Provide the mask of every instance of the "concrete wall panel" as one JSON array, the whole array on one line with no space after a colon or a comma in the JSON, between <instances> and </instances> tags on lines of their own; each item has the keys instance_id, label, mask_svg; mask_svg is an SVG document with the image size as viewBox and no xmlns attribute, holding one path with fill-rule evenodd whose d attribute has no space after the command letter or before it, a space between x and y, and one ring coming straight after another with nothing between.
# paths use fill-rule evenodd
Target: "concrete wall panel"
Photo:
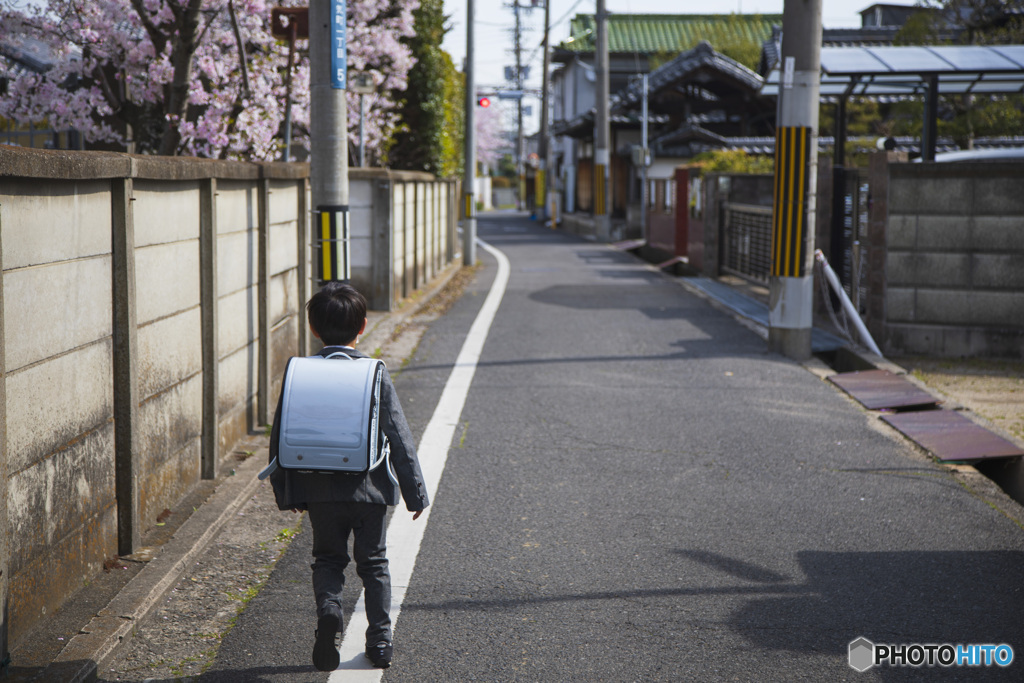
<instances>
[{"instance_id":1,"label":"concrete wall panel","mask_svg":"<svg viewBox=\"0 0 1024 683\"><path fill-rule=\"evenodd\" d=\"M1020 321L1024 321L1024 298L1015 293L954 290L918 290L916 310L919 322L938 324L977 326L1020 326Z\"/></svg>"},{"instance_id":2,"label":"concrete wall panel","mask_svg":"<svg viewBox=\"0 0 1024 683\"><path fill-rule=\"evenodd\" d=\"M0 222L2 226L3 268L10 269L105 254L111 252L111 214L110 181L74 181L4 178L0 196Z\"/></svg>"},{"instance_id":3,"label":"concrete wall panel","mask_svg":"<svg viewBox=\"0 0 1024 683\"><path fill-rule=\"evenodd\" d=\"M219 323L217 332L218 346L218 356L222 359L248 345L257 337L258 315L257 308L258 304L257 291L255 287L234 292L220 299L218 310Z\"/></svg>"},{"instance_id":4,"label":"concrete wall panel","mask_svg":"<svg viewBox=\"0 0 1024 683\"><path fill-rule=\"evenodd\" d=\"M886 348L890 348L909 355L956 356L971 357L980 356L1015 357L1019 355L1020 345L1020 335L1005 328L974 327L893 323L887 327Z\"/></svg>"},{"instance_id":5,"label":"concrete wall panel","mask_svg":"<svg viewBox=\"0 0 1024 683\"><path fill-rule=\"evenodd\" d=\"M241 231L254 230L257 224L257 206L255 186L247 182L224 180L219 180L217 186L217 224L218 234L224 235Z\"/></svg>"},{"instance_id":6,"label":"concrete wall panel","mask_svg":"<svg viewBox=\"0 0 1024 683\"><path fill-rule=\"evenodd\" d=\"M290 222L295 222L298 205L298 181L272 180L270 184L270 194L269 219L271 224Z\"/></svg>"},{"instance_id":7,"label":"concrete wall panel","mask_svg":"<svg viewBox=\"0 0 1024 683\"><path fill-rule=\"evenodd\" d=\"M140 519L150 527L163 509L169 508L193 486L199 481L200 471L199 439L202 426L202 376L195 376L140 404L139 409L140 426L139 447L142 458L139 474Z\"/></svg>"},{"instance_id":8,"label":"concrete wall panel","mask_svg":"<svg viewBox=\"0 0 1024 683\"><path fill-rule=\"evenodd\" d=\"M136 287L137 317L139 325L197 306L200 302L199 261L199 245L197 240L152 246L136 250Z\"/></svg>"},{"instance_id":9,"label":"concrete wall panel","mask_svg":"<svg viewBox=\"0 0 1024 683\"><path fill-rule=\"evenodd\" d=\"M997 177L978 177L974 178L975 192L974 213L979 215L1010 216L1024 217L1024 195L1019 177Z\"/></svg>"},{"instance_id":10,"label":"concrete wall panel","mask_svg":"<svg viewBox=\"0 0 1024 683\"><path fill-rule=\"evenodd\" d=\"M1024 250L1018 253L1002 254L976 254L972 255L973 265L973 283L974 287L1018 291L1024 297ZM1024 320L1020 320L1020 324L1024 325Z\"/></svg>"},{"instance_id":11,"label":"concrete wall panel","mask_svg":"<svg viewBox=\"0 0 1024 683\"><path fill-rule=\"evenodd\" d=\"M269 284L269 308L268 308L270 324L274 326L287 317L297 315L297 273L294 269L270 278Z\"/></svg>"},{"instance_id":12,"label":"concrete wall panel","mask_svg":"<svg viewBox=\"0 0 1024 683\"><path fill-rule=\"evenodd\" d=\"M269 269L271 276L276 275L290 269L296 268L298 248L297 239L297 224L292 221L286 223L272 224L270 230Z\"/></svg>"},{"instance_id":13,"label":"concrete wall panel","mask_svg":"<svg viewBox=\"0 0 1024 683\"><path fill-rule=\"evenodd\" d=\"M256 378L257 346L255 343L223 359L219 366L219 386L218 407L221 453L226 452L240 439L246 436L256 426L256 406L255 397L257 385Z\"/></svg>"},{"instance_id":14,"label":"concrete wall panel","mask_svg":"<svg viewBox=\"0 0 1024 683\"><path fill-rule=\"evenodd\" d=\"M359 210L372 210L373 206L373 188L374 184L381 181L368 179L354 179L350 181L350 196L349 201L350 213Z\"/></svg>"},{"instance_id":15,"label":"concrete wall panel","mask_svg":"<svg viewBox=\"0 0 1024 683\"><path fill-rule=\"evenodd\" d=\"M10 479L8 491L8 505L11 527L11 571L16 573L26 568L34 557L43 555L63 538L79 531L81 526L87 526L106 509L115 505L113 443L114 437L112 424L105 425L87 434L70 446L54 453L49 457L13 474Z\"/></svg>"},{"instance_id":16,"label":"concrete wall panel","mask_svg":"<svg viewBox=\"0 0 1024 683\"><path fill-rule=\"evenodd\" d=\"M889 320L905 322L911 322L915 320L915 300L916 290L911 288L889 287L886 294L887 298L886 303L886 308Z\"/></svg>"},{"instance_id":17,"label":"concrete wall panel","mask_svg":"<svg viewBox=\"0 0 1024 683\"><path fill-rule=\"evenodd\" d=\"M199 184L195 181L176 182L136 180L134 184L134 198L133 207L135 231L135 243L137 248L199 238Z\"/></svg>"},{"instance_id":18,"label":"concrete wall panel","mask_svg":"<svg viewBox=\"0 0 1024 683\"><path fill-rule=\"evenodd\" d=\"M973 246L971 219L962 215L923 215L918 218L916 248L920 250L949 251L956 251L960 252ZM895 245L890 244L890 249Z\"/></svg>"},{"instance_id":19,"label":"concrete wall panel","mask_svg":"<svg viewBox=\"0 0 1024 683\"><path fill-rule=\"evenodd\" d=\"M13 643L30 632L32 626L47 614L55 613L62 603L81 588L84 580L95 575L101 570L104 560L116 555L117 516L115 507L109 507L74 531L60 539L41 554L33 556L30 564L11 576L8 586L13 599L9 601L8 625Z\"/></svg>"},{"instance_id":20,"label":"concrete wall panel","mask_svg":"<svg viewBox=\"0 0 1024 683\"><path fill-rule=\"evenodd\" d=\"M276 407L277 400L288 360L294 356L299 355L296 343L297 333L297 320L294 316L283 321L271 331L271 368L270 385L271 403Z\"/></svg>"},{"instance_id":21,"label":"concrete wall panel","mask_svg":"<svg viewBox=\"0 0 1024 683\"><path fill-rule=\"evenodd\" d=\"M958 287L969 287L971 282L970 258L969 254L889 251L887 258L887 266L888 280L891 286Z\"/></svg>"},{"instance_id":22,"label":"concrete wall panel","mask_svg":"<svg viewBox=\"0 0 1024 683\"><path fill-rule=\"evenodd\" d=\"M196 307L183 312L140 327L138 331L139 356L138 365L140 395L143 400L163 390L200 372L202 367L201 311Z\"/></svg>"},{"instance_id":23,"label":"concrete wall panel","mask_svg":"<svg viewBox=\"0 0 1024 683\"><path fill-rule=\"evenodd\" d=\"M373 211L373 207L353 207L350 212L350 219L351 235L354 240L371 240Z\"/></svg>"},{"instance_id":24,"label":"concrete wall panel","mask_svg":"<svg viewBox=\"0 0 1024 683\"><path fill-rule=\"evenodd\" d=\"M935 177L931 178L894 178L890 184L888 201L891 214L953 214L962 215L969 211L973 196L973 184L971 178L949 177Z\"/></svg>"},{"instance_id":25,"label":"concrete wall panel","mask_svg":"<svg viewBox=\"0 0 1024 683\"><path fill-rule=\"evenodd\" d=\"M250 437L256 421L255 416L256 412L254 404L238 406L227 414L220 416L219 423L219 451L222 458L230 456L241 439Z\"/></svg>"},{"instance_id":26,"label":"concrete wall panel","mask_svg":"<svg viewBox=\"0 0 1024 683\"><path fill-rule=\"evenodd\" d=\"M219 237L217 248L217 292L221 296L236 292L257 283L258 275L258 245L256 231L225 233Z\"/></svg>"},{"instance_id":27,"label":"concrete wall panel","mask_svg":"<svg viewBox=\"0 0 1024 683\"><path fill-rule=\"evenodd\" d=\"M219 385L218 414L227 415L234 409L255 397L257 385L256 380L256 372L258 352L256 343L252 343L221 360L219 368Z\"/></svg>"},{"instance_id":28,"label":"concrete wall panel","mask_svg":"<svg viewBox=\"0 0 1024 683\"><path fill-rule=\"evenodd\" d=\"M9 471L17 472L90 432L107 424L113 413L111 341L107 339L59 356L7 376L6 381L7 402L5 416Z\"/></svg>"},{"instance_id":29,"label":"concrete wall panel","mask_svg":"<svg viewBox=\"0 0 1024 683\"><path fill-rule=\"evenodd\" d=\"M1017 216L973 216L973 236L975 249L994 252L1009 251L1024 252L1024 214Z\"/></svg>"},{"instance_id":30,"label":"concrete wall panel","mask_svg":"<svg viewBox=\"0 0 1024 683\"><path fill-rule=\"evenodd\" d=\"M112 267L110 257L105 255L85 259L56 263L41 267L4 272L4 336L6 355L4 364L7 372L110 336L112 313L110 276Z\"/></svg>"}]
</instances>

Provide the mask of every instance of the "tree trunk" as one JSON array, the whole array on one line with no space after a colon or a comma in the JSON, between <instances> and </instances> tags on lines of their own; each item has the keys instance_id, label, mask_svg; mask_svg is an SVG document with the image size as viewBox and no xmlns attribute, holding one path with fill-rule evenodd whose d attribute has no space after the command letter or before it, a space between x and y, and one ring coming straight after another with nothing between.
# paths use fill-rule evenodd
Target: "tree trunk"
<instances>
[{"instance_id":1,"label":"tree trunk","mask_svg":"<svg viewBox=\"0 0 1024 683\"><path fill-rule=\"evenodd\" d=\"M172 45L171 62L174 70L172 81L168 89L166 101L166 109L167 119L159 150L160 155L176 155L180 142L179 123L185 116L187 105L192 63L197 47L197 38L200 21L200 10L203 0L189 0L187 7L174 9L177 29L177 35ZM172 8L177 7L176 3L171 3Z\"/></svg>"}]
</instances>

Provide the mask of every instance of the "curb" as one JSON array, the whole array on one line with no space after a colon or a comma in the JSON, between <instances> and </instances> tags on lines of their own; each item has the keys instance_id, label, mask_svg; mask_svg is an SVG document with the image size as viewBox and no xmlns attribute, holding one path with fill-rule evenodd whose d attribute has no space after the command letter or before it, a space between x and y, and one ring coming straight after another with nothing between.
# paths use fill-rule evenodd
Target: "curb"
<instances>
[{"instance_id":1,"label":"curb","mask_svg":"<svg viewBox=\"0 0 1024 683\"><path fill-rule=\"evenodd\" d=\"M723 313L767 341L769 329L760 322L746 316L709 293L682 278L676 277L664 272L662 268L647 261L637 254L622 245L609 244L609 247L631 255L650 269L679 284L683 289L708 303L711 307ZM916 386L932 396L941 404L949 400L931 387L916 378L903 367L852 342L848 341L840 350L850 355L865 369L884 370L903 377ZM968 463L953 464L935 459L931 453L895 428L889 428L939 466L984 477L974 464ZM832 367L813 354L809 359L798 362L803 368L823 381L830 376L843 372ZM992 428L990 423L972 410L966 410L961 406L952 406L948 409L956 410L975 424L1013 443L1024 446L1020 440ZM1013 498L1003 490L1004 495Z\"/></svg>"},{"instance_id":2,"label":"curb","mask_svg":"<svg viewBox=\"0 0 1024 683\"><path fill-rule=\"evenodd\" d=\"M373 350L381 346L390 339L398 327L411 318L417 315L443 289L461 268L461 260L457 259L442 270L421 294L414 299L408 299L399 306L398 310L379 314L379 318L375 321L371 320L368 324L371 328L358 340L364 350L369 349L371 354ZM378 316L371 313L371 318Z\"/></svg>"},{"instance_id":3,"label":"curb","mask_svg":"<svg viewBox=\"0 0 1024 683\"><path fill-rule=\"evenodd\" d=\"M145 620L217 536L226 524L255 492L260 483L256 476L267 461L267 448L262 448L234 468L233 473L220 482L208 500L195 510L156 555L60 652L42 673L40 680L67 683L83 683L94 680L102 666L130 640L137 624ZM376 319L360 341L367 348L375 349L385 344L402 324L422 311L461 269L461 262L455 261L441 271L420 295L403 303L397 311L372 314Z\"/></svg>"}]
</instances>

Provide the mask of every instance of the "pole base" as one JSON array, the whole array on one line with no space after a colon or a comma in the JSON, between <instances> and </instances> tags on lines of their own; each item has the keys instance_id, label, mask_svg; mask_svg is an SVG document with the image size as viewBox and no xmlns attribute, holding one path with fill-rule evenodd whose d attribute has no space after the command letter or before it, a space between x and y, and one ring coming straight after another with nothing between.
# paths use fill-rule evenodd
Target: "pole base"
<instances>
[{"instance_id":1,"label":"pole base","mask_svg":"<svg viewBox=\"0 0 1024 683\"><path fill-rule=\"evenodd\" d=\"M769 329L768 346L770 351L778 353L797 361L804 361L811 358L811 328L782 328L774 327Z\"/></svg>"}]
</instances>

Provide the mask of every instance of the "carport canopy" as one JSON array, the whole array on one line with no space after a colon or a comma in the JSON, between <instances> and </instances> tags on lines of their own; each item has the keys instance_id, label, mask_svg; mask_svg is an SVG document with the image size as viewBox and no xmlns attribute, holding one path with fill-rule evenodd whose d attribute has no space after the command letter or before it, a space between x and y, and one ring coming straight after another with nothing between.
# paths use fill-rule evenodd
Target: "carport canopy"
<instances>
[{"instance_id":1,"label":"carport canopy","mask_svg":"<svg viewBox=\"0 0 1024 683\"><path fill-rule=\"evenodd\" d=\"M922 158L934 161L936 138L937 99L939 95L990 94L1024 94L1024 45L996 45L991 46L894 46L872 47L823 47L821 53L821 76L820 95L822 99L836 101L842 111L848 97L900 97L923 96L925 105L922 145ZM762 95L778 97L780 87L780 72L777 66L769 74L761 91ZM845 131L837 130L837 146L840 138L845 138ZM837 126L846 127L837 120Z\"/></svg>"}]
</instances>

